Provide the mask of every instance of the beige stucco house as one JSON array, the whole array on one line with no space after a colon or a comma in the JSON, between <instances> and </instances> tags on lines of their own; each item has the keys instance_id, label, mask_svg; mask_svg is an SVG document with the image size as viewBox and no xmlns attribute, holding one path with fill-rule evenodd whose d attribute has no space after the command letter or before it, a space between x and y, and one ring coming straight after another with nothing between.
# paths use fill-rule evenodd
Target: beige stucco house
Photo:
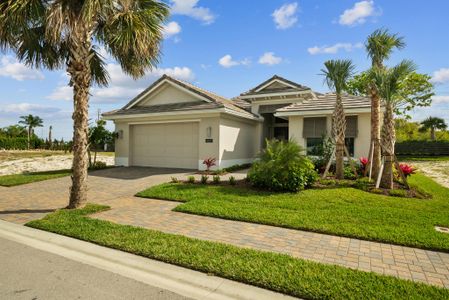
<instances>
[{"instance_id":1,"label":"beige stucco house","mask_svg":"<svg viewBox=\"0 0 449 300\"><path fill-rule=\"evenodd\" d=\"M183 81L164 75L121 109L102 114L105 119L114 121L117 133L115 165L132 166L148 166L193 169L204 169L203 160L209 157L217 158L217 169L252 162L263 146L265 139L285 139L292 138L305 148L309 155L315 154L316 146L322 143L323 136L329 135L331 127L331 116L335 102L335 94L320 94L306 87L278 76L274 76L252 89L231 100L220 96ZM367 156L369 149L370 123L370 98L345 95L343 101L347 118L347 129L346 133L348 150L356 157Z\"/></svg>"}]
</instances>

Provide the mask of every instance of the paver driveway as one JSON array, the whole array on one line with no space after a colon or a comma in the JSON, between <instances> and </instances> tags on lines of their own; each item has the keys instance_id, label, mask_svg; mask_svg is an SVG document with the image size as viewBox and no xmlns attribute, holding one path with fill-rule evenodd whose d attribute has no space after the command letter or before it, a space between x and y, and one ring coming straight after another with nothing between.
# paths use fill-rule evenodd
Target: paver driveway
<instances>
[{"instance_id":1,"label":"paver driveway","mask_svg":"<svg viewBox=\"0 0 449 300\"><path fill-rule=\"evenodd\" d=\"M150 186L168 181L173 176L180 178L187 176L186 172L175 170L143 168L118 168L93 172L89 177L89 202L109 205L113 209L98 214L93 217L118 223L144 227L170 233L180 234L196 238L227 243L242 247L246 247L289 254L296 257L368 271L395 276L405 279L429 283L449 288L449 254L412 248L322 234L249 223L233 221L176 212L171 210L180 203L132 197L135 193ZM0 218L17 223L24 223L30 220L40 218L50 211L67 205L69 177L9 188L0 188ZM244 177L244 173L235 176Z\"/></svg>"},{"instance_id":2,"label":"paver driveway","mask_svg":"<svg viewBox=\"0 0 449 300\"><path fill-rule=\"evenodd\" d=\"M61 178L12 187L8 188L0 186L0 219L17 223L25 223L31 220L42 218L46 214L56 209L65 207L68 203L70 180L70 176ZM88 180L88 201L94 203L107 204L111 201L125 197L129 197L149 186L169 181L171 176L173 176L181 178L190 172L186 170L172 169L148 168L131 167L129 168L115 168L96 171L90 173Z\"/></svg>"}]
</instances>

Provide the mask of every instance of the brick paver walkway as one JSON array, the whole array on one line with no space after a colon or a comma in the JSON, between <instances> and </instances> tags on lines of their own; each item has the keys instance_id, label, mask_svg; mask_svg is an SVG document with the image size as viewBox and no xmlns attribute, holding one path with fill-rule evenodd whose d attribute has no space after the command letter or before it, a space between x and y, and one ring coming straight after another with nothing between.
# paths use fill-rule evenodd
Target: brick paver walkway
<instances>
[{"instance_id":1,"label":"brick paver walkway","mask_svg":"<svg viewBox=\"0 0 449 300\"><path fill-rule=\"evenodd\" d=\"M94 217L119 223L144 227L170 233L180 234L201 239L222 242L239 246L288 254L295 257L367 271L371 271L449 288L449 254L412 248L309 232L262 225L173 212L172 208L180 204L175 202L155 200L132 197L135 193L151 185L167 181L172 176L183 177L186 173L175 174L169 170L129 168L100 171L89 178L89 202L111 205L112 209L94 216ZM0 188L0 219L21 223L41 217L52 210L66 205L69 177L11 188Z\"/></svg>"}]
</instances>

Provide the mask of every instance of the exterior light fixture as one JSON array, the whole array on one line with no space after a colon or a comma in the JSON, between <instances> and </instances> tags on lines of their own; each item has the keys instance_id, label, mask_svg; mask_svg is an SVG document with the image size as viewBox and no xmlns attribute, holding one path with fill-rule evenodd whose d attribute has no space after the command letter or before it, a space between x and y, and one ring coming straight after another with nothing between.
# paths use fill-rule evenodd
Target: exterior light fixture
<instances>
[{"instance_id":1,"label":"exterior light fixture","mask_svg":"<svg viewBox=\"0 0 449 300\"><path fill-rule=\"evenodd\" d=\"M212 127L210 126L206 128L206 134L207 138L211 138L212 136Z\"/></svg>"}]
</instances>

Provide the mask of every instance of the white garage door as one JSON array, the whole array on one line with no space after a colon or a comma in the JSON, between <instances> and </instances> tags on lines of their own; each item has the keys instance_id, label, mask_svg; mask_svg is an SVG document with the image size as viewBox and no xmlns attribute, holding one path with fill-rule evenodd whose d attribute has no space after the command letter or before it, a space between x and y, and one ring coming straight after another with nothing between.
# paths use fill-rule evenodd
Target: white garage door
<instances>
[{"instance_id":1,"label":"white garage door","mask_svg":"<svg viewBox=\"0 0 449 300\"><path fill-rule=\"evenodd\" d=\"M135 166L147 166L160 167L177 168L198 169L198 123L194 122L188 123L174 123L160 124L134 125L132 129L132 140L131 144L132 158L132 164Z\"/></svg>"}]
</instances>

